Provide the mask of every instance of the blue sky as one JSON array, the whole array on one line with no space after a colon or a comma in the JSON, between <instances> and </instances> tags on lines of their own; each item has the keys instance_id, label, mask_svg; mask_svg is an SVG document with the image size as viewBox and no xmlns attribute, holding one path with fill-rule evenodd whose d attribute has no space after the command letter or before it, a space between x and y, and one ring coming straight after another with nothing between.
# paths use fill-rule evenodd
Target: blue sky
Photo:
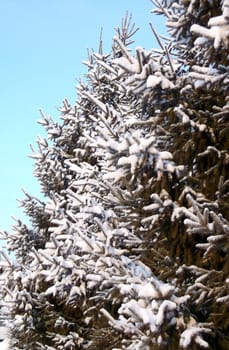
<instances>
[{"instance_id":1,"label":"blue sky","mask_svg":"<svg viewBox=\"0 0 229 350\"><path fill-rule=\"evenodd\" d=\"M28 192L39 197L39 185L33 174L33 160L27 157L30 152L30 144L36 145L36 136L45 135L43 129L36 122L40 117L38 110L42 108L46 114L58 119L58 108L65 97L73 104L76 99L76 91L77 81L87 70L81 62L87 58L87 49L98 50L100 31L103 27L103 38L105 51L109 52L114 34L114 28L118 26L126 12L132 13L134 22L140 29L135 38L135 46L142 46L148 49L153 48L156 44L149 26L150 21L160 32L165 32L162 23L162 18L151 14L150 11L154 5L148 0L0 0L0 47L1 52L0 67L0 165L0 230L9 230L14 222L10 216L14 216L23 219L23 213L17 200L25 197L20 189L25 188Z\"/></svg>"}]
</instances>

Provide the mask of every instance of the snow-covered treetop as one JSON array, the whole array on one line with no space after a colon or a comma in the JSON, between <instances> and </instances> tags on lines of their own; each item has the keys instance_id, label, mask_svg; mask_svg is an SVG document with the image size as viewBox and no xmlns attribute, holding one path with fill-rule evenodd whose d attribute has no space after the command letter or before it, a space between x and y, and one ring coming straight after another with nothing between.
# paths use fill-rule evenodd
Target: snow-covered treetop
<instances>
[{"instance_id":1,"label":"snow-covered treetop","mask_svg":"<svg viewBox=\"0 0 229 350\"><path fill-rule=\"evenodd\" d=\"M1 263L4 270L1 290L12 317L12 346L17 350L35 348L39 350L108 349L120 350L203 349L226 348L228 341L224 337L229 323L227 315L223 325L221 314L225 315L224 306L228 304L228 239L228 114L229 110L227 57L228 53L227 35L222 30L228 27L228 1L155 1L156 12L166 14L172 39L163 42L151 24L152 30L160 46L160 50L147 50L138 48L132 53L129 46L137 29L126 16L113 39L112 53L104 53L101 45L98 53L92 52L84 63L88 66L87 80L78 85L78 99L73 107L65 98L61 109L60 122L55 122L43 113L41 122L47 131L47 140L39 137L31 155L35 160L34 174L39 179L44 197L42 201L26 193L22 204L31 221L31 229L18 220L12 234L4 233L10 250L15 254L16 262L4 255Z\"/></svg>"}]
</instances>

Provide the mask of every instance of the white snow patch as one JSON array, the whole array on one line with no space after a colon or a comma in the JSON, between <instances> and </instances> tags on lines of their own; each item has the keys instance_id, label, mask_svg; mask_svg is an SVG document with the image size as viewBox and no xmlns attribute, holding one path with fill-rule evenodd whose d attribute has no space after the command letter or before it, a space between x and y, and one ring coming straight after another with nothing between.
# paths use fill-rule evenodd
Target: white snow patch
<instances>
[{"instance_id":1,"label":"white snow patch","mask_svg":"<svg viewBox=\"0 0 229 350\"><path fill-rule=\"evenodd\" d=\"M147 88L153 88L157 86L161 83L161 77L154 75L150 75L147 79L146 84Z\"/></svg>"},{"instance_id":2,"label":"white snow patch","mask_svg":"<svg viewBox=\"0 0 229 350\"><path fill-rule=\"evenodd\" d=\"M180 345L181 347L186 348L190 345L192 341L197 344L206 349L210 348L209 347L208 343L204 340L202 339L201 334L202 333L211 333L211 330L207 328L195 327L191 327L187 329L181 334Z\"/></svg>"},{"instance_id":3,"label":"white snow patch","mask_svg":"<svg viewBox=\"0 0 229 350\"><path fill-rule=\"evenodd\" d=\"M1 350L9 350L9 343L8 339L4 339L3 342L0 343L0 346Z\"/></svg>"}]
</instances>

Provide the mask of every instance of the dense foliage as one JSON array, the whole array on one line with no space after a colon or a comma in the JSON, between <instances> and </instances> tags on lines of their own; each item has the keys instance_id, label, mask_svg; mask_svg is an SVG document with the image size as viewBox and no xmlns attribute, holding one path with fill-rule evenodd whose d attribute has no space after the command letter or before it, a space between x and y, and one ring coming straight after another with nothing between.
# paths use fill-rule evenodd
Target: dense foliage
<instances>
[{"instance_id":1,"label":"dense foliage","mask_svg":"<svg viewBox=\"0 0 229 350\"><path fill-rule=\"evenodd\" d=\"M31 222L30 228L18 220L12 233L3 233L8 242L9 251L13 251L15 258L11 261L6 255L2 261L2 292L11 315L11 349L63 350L86 349L142 350L213 349L225 350L229 348L229 276L228 250L229 246L229 153L229 99L228 95L229 77L229 1L191 0L154 0L154 13L166 15L170 39L162 40L151 26L161 50L138 49L132 54L129 48L136 30L129 17L125 18L114 39L111 53L105 54L101 46L99 52L89 54L87 80L79 83L77 103L72 107L65 99L61 109L61 120L57 123L43 114L40 122L47 131L47 139L38 138L36 150L31 155L35 160L34 174L39 181L44 200L40 200L26 193L22 205Z\"/></svg>"}]
</instances>

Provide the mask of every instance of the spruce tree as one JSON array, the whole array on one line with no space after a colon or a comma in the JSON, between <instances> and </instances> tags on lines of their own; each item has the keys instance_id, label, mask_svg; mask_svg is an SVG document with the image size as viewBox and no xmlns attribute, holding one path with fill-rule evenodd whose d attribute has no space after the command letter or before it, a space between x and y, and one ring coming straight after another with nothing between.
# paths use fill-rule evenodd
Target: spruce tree
<instances>
[{"instance_id":1,"label":"spruce tree","mask_svg":"<svg viewBox=\"0 0 229 350\"><path fill-rule=\"evenodd\" d=\"M11 316L11 350L62 350L85 349L141 350L214 349L225 350L229 348L229 295L229 262L228 258L229 236L229 154L229 128L228 124L229 108L228 88L229 78L228 60L229 56L229 1L179 0L154 0L154 13L166 15L170 38L163 40L150 25L161 49L148 51L139 47L133 54L130 49L137 28L127 15L116 32L111 52L105 54L101 44L98 53L91 52L85 63L88 67L87 79L79 83L77 101L72 107L66 99L61 108L60 122L56 122L42 112L42 121L47 133L47 139L39 138L31 156L35 159L34 174L40 183L43 201L26 193L22 205L31 222L30 228L18 220L12 233L3 233L7 240L9 251L14 253L15 259L4 258L2 262L4 273L2 291Z\"/></svg>"}]
</instances>

